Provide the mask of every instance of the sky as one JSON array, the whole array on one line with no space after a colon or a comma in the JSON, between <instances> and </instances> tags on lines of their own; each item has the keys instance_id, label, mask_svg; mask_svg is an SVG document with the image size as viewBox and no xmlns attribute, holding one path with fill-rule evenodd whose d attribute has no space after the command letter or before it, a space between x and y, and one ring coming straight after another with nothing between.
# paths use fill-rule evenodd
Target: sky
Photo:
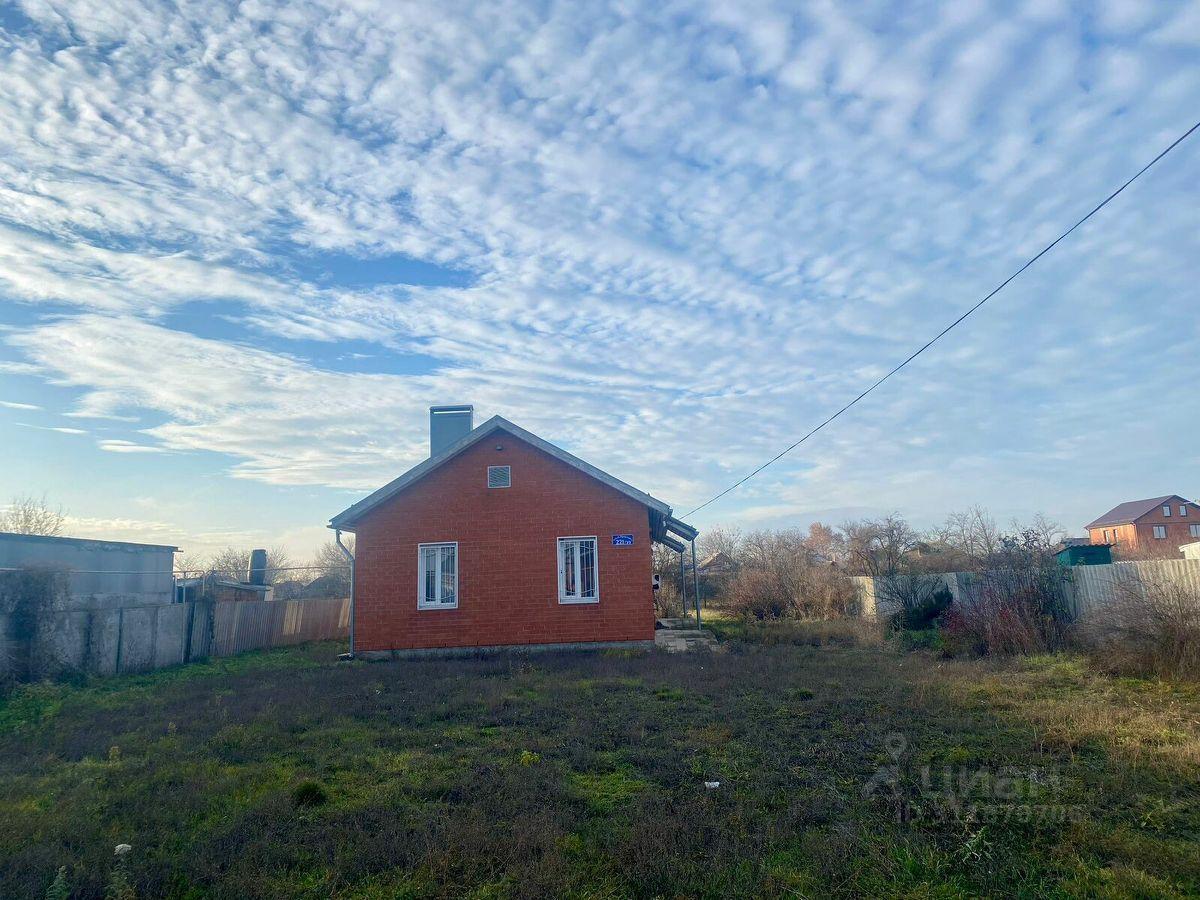
<instances>
[{"instance_id":1,"label":"sky","mask_svg":"<svg viewBox=\"0 0 1200 900\"><path fill-rule=\"evenodd\" d=\"M984 2L618 3L180 2L18 0L0 9L0 495L35 494L69 511L68 534L171 544L201 556L225 545L285 545L301 558L329 537L328 518L426 457L428 406L472 402L478 422L498 413L687 513L798 437L955 318L1200 118L1200 4L1184 2ZM1196 416L1200 307L1200 135L1182 146L942 342L811 441L692 520L760 528L843 520L895 510L924 526L978 503L1003 522L1041 512L1073 531L1124 499L1200 492L1200 417Z\"/></svg>"}]
</instances>

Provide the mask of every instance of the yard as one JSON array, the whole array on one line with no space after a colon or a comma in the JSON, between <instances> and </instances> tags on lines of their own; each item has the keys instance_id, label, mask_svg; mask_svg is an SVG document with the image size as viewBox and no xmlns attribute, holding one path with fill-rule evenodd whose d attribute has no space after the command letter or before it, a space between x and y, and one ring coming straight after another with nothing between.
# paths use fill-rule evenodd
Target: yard
<instances>
[{"instance_id":1,"label":"yard","mask_svg":"<svg viewBox=\"0 0 1200 900\"><path fill-rule=\"evenodd\" d=\"M0 897L42 897L62 865L73 896L102 897L115 867L114 845L132 844L122 863L140 897L655 896L999 895L1176 896L1200 893L1200 692L1154 682L1096 676L1071 657L1042 657L1010 663L956 662L854 642L834 629L777 626L748 632L727 626L723 654L602 653L339 664L329 643L257 654L146 675L22 688L0 706Z\"/></svg>"}]
</instances>

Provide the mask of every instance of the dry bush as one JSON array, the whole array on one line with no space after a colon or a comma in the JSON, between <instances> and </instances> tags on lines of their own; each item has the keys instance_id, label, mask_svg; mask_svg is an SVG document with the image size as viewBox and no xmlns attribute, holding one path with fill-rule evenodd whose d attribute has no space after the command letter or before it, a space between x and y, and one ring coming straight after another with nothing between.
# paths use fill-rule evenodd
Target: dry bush
<instances>
[{"instance_id":1,"label":"dry bush","mask_svg":"<svg viewBox=\"0 0 1200 900\"><path fill-rule=\"evenodd\" d=\"M1114 583L1114 599L1092 615L1079 631L1081 639L1096 664L1103 669L1121 673L1153 675L1162 678L1200 680L1200 593L1181 584L1149 581L1136 577L1122 577Z\"/></svg>"},{"instance_id":2,"label":"dry bush","mask_svg":"<svg viewBox=\"0 0 1200 900\"><path fill-rule=\"evenodd\" d=\"M828 619L847 615L853 611L857 601L857 593L848 578L828 566L811 565L805 558L794 556L773 559L767 565L744 568L731 579L729 590L729 609L736 615L759 620L789 618Z\"/></svg>"},{"instance_id":3,"label":"dry bush","mask_svg":"<svg viewBox=\"0 0 1200 900\"><path fill-rule=\"evenodd\" d=\"M953 599L951 592L944 579L936 575L917 574L905 576L895 576L880 582L877 588L877 607L890 615L890 628L902 630L918 630L928 628L935 624L951 606Z\"/></svg>"},{"instance_id":4,"label":"dry bush","mask_svg":"<svg viewBox=\"0 0 1200 900\"><path fill-rule=\"evenodd\" d=\"M1065 591L1065 573L1055 563L987 572L982 574L968 602L954 605L945 615L943 634L947 651L999 655L1026 655L1062 649L1065 645L1071 617Z\"/></svg>"}]
</instances>

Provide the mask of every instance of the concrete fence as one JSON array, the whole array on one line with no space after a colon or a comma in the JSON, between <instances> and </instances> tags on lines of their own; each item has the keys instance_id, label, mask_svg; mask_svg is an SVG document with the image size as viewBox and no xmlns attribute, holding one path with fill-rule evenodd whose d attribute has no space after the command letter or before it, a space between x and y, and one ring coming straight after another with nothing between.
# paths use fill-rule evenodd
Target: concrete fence
<instances>
[{"instance_id":1,"label":"concrete fence","mask_svg":"<svg viewBox=\"0 0 1200 900\"><path fill-rule=\"evenodd\" d=\"M314 640L348 637L349 599L286 601L210 601L57 611L49 615L36 640L0 642L0 673L19 678L63 668L106 675L146 671L215 656L227 656L250 650L283 646Z\"/></svg>"},{"instance_id":2,"label":"concrete fence","mask_svg":"<svg viewBox=\"0 0 1200 900\"><path fill-rule=\"evenodd\" d=\"M1084 565L1065 568L1063 583L1064 598L1077 618L1103 613L1104 607L1116 598L1121 581L1139 581L1144 584L1172 584L1182 586L1200 596L1200 559L1177 559L1122 562L1106 565ZM968 572L958 572L913 576L892 576L884 577L856 576L851 578L858 592L860 616L873 619L888 617L896 611L895 597L904 591L904 583L921 578L931 590L936 590L938 583L944 584L956 604L969 605L988 581L987 576Z\"/></svg>"}]
</instances>

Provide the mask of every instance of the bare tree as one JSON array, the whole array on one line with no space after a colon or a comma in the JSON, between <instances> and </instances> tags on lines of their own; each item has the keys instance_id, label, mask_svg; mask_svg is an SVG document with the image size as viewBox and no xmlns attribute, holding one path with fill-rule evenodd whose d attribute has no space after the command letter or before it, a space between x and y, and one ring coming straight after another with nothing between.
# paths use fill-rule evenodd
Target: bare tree
<instances>
[{"instance_id":1,"label":"bare tree","mask_svg":"<svg viewBox=\"0 0 1200 900\"><path fill-rule=\"evenodd\" d=\"M844 536L831 526L818 522L813 522L810 526L806 542L812 551L820 557L829 562L840 561L844 558L846 550Z\"/></svg>"},{"instance_id":2,"label":"bare tree","mask_svg":"<svg viewBox=\"0 0 1200 900\"><path fill-rule=\"evenodd\" d=\"M936 539L951 549L959 551L967 556L979 567L987 567L1002 547L1002 535L995 521L985 509L977 505L963 511L950 514L940 528L936 530Z\"/></svg>"},{"instance_id":3,"label":"bare tree","mask_svg":"<svg viewBox=\"0 0 1200 900\"><path fill-rule=\"evenodd\" d=\"M208 566L204 557L196 552L189 553L177 552L174 556L174 562L173 567L176 574L197 575L207 570Z\"/></svg>"},{"instance_id":4,"label":"bare tree","mask_svg":"<svg viewBox=\"0 0 1200 900\"><path fill-rule=\"evenodd\" d=\"M8 507L0 514L0 531L31 535L56 536L61 534L66 516L61 506L56 509L49 506L44 494L40 499L30 495L14 496Z\"/></svg>"},{"instance_id":5,"label":"bare tree","mask_svg":"<svg viewBox=\"0 0 1200 900\"><path fill-rule=\"evenodd\" d=\"M660 576L660 590L655 593L654 600L656 615L667 617L682 615L682 596L680 590L679 555L664 544L654 543L652 549L653 573Z\"/></svg>"},{"instance_id":6,"label":"bare tree","mask_svg":"<svg viewBox=\"0 0 1200 900\"><path fill-rule=\"evenodd\" d=\"M879 576L895 575L902 571L906 556L919 544L919 534L897 513L892 513L881 519L849 522L840 528L846 539L847 567L852 573Z\"/></svg>"},{"instance_id":7,"label":"bare tree","mask_svg":"<svg viewBox=\"0 0 1200 900\"><path fill-rule=\"evenodd\" d=\"M777 530L760 529L750 533L744 539L740 561L747 566L762 568L771 566L782 560L798 560L806 564L810 563L812 554L808 546L804 532L797 528L790 528Z\"/></svg>"},{"instance_id":8,"label":"bare tree","mask_svg":"<svg viewBox=\"0 0 1200 900\"><path fill-rule=\"evenodd\" d=\"M311 566L312 570L311 575L315 577L326 575L345 575L348 579L349 571L349 561L335 541L328 541L319 548L312 561ZM350 534L344 542L352 553L354 553L354 537Z\"/></svg>"},{"instance_id":9,"label":"bare tree","mask_svg":"<svg viewBox=\"0 0 1200 900\"><path fill-rule=\"evenodd\" d=\"M702 532L698 540L698 552L703 558L719 552L723 553L732 560L737 560L741 553L743 541L743 535L741 529L735 526L725 526L719 525Z\"/></svg>"}]
</instances>

